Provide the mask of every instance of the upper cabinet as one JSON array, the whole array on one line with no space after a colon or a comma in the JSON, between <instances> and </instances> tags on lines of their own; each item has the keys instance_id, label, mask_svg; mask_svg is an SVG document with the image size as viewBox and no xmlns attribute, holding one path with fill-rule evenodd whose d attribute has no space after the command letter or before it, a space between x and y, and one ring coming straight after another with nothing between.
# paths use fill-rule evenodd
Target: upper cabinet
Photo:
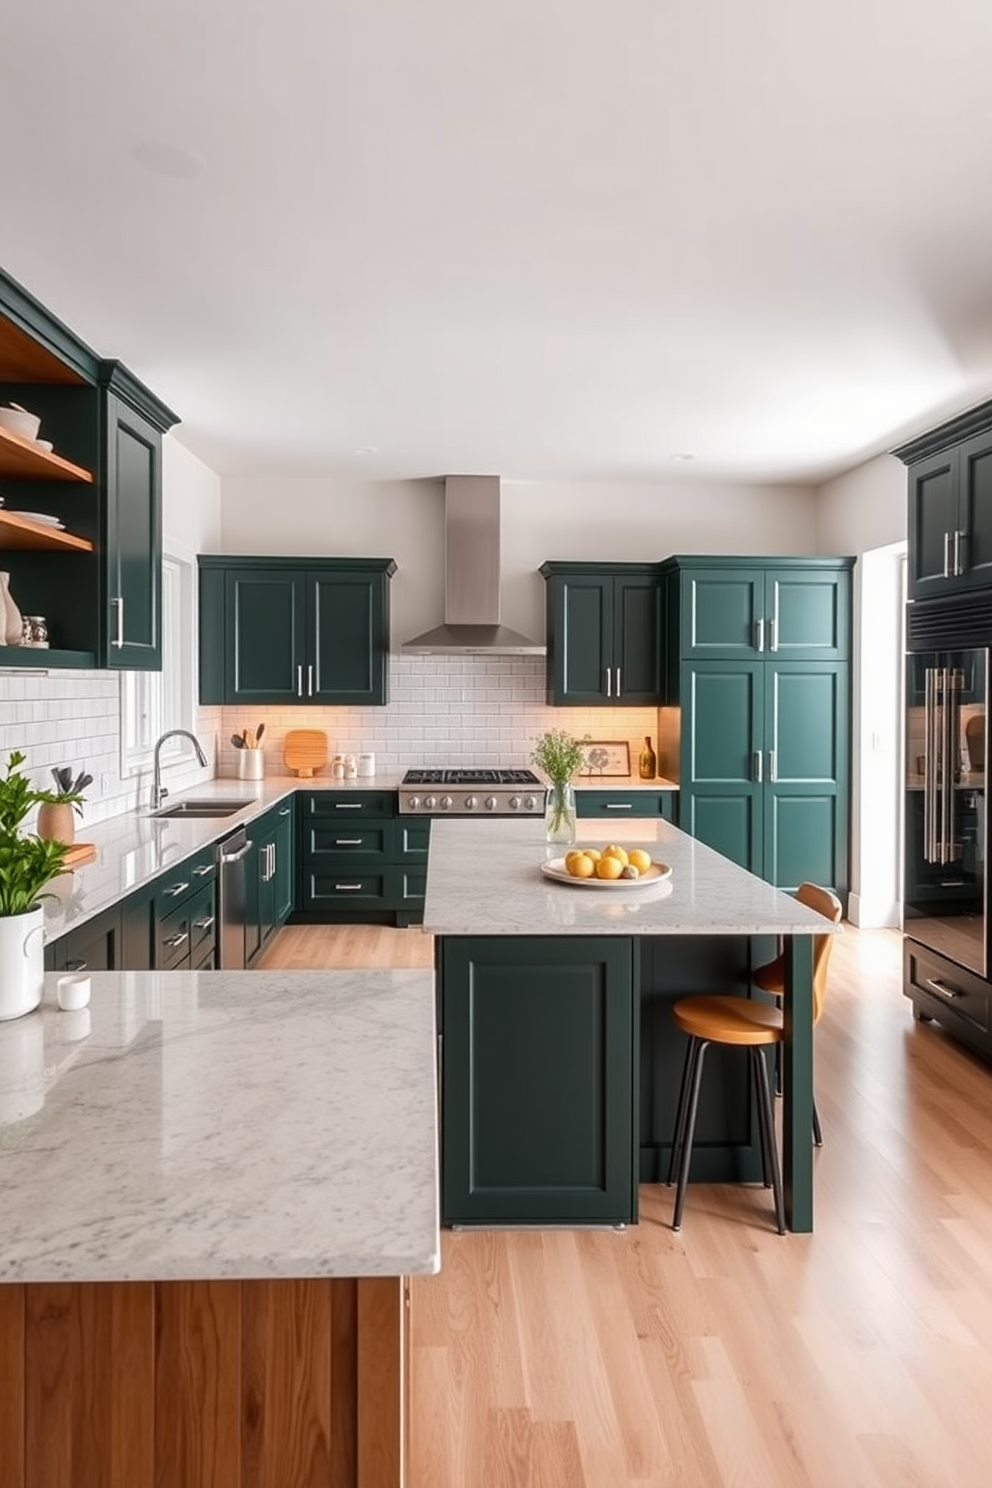
<instances>
[{"instance_id":1,"label":"upper cabinet","mask_svg":"<svg viewBox=\"0 0 992 1488\"><path fill-rule=\"evenodd\" d=\"M713 659L831 661L847 659L850 641L850 579L848 570L837 570L836 560L747 560L709 556L671 559L663 568L670 579L667 634L670 644L677 641L678 650L672 661Z\"/></svg>"},{"instance_id":2,"label":"upper cabinet","mask_svg":"<svg viewBox=\"0 0 992 1488\"><path fill-rule=\"evenodd\" d=\"M893 451L908 467L908 495L909 599L916 600L992 585L992 401L974 409Z\"/></svg>"},{"instance_id":3,"label":"upper cabinet","mask_svg":"<svg viewBox=\"0 0 992 1488\"><path fill-rule=\"evenodd\" d=\"M20 646L0 647L0 666L160 668L161 662L160 617L161 610L162 436L178 419L120 363L99 358L14 281L0 273L0 404L15 402L42 418L38 437L52 443L52 450L0 429L0 490L6 501L0 512L0 566L10 572L10 590L22 614L44 615L51 644L46 652Z\"/></svg>"},{"instance_id":4,"label":"upper cabinet","mask_svg":"<svg viewBox=\"0 0 992 1488\"><path fill-rule=\"evenodd\" d=\"M200 558L200 698L202 703L332 705L383 705L387 699L389 624L389 580L397 567L392 559L282 559L211 556Z\"/></svg>"},{"instance_id":5,"label":"upper cabinet","mask_svg":"<svg viewBox=\"0 0 992 1488\"><path fill-rule=\"evenodd\" d=\"M658 564L626 564L606 565L580 562L548 561L539 569L546 581L547 636L547 697L550 704L561 706L634 706L655 705L661 701L661 589Z\"/></svg>"}]
</instances>

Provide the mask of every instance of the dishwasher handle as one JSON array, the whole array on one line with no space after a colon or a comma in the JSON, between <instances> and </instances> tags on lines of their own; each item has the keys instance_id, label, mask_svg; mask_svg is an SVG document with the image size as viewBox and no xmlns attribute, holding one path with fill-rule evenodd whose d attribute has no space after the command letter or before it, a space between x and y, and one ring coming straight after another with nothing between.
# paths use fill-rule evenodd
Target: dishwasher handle
<instances>
[{"instance_id":1,"label":"dishwasher handle","mask_svg":"<svg viewBox=\"0 0 992 1488\"><path fill-rule=\"evenodd\" d=\"M249 839L245 842L244 846L234 853L228 854L221 852L217 855L221 864L235 863L245 858L254 845L253 841Z\"/></svg>"}]
</instances>

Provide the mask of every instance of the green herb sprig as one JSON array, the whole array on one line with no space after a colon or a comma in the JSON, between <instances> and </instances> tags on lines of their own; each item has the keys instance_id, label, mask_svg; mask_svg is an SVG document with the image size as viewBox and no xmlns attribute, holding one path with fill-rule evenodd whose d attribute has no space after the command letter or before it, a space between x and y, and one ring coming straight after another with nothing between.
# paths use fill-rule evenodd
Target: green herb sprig
<instances>
[{"instance_id":1,"label":"green herb sprig","mask_svg":"<svg viewBox=\"0 0 992 1488\"><path fill-rule=\"evenodd\" d=\"M585 740L578 739L563 729L554 729L546 732L538 738L530 759L548 778L553 785L568 784L583 762L583 747Z\"/></svg>"}]
</instances>

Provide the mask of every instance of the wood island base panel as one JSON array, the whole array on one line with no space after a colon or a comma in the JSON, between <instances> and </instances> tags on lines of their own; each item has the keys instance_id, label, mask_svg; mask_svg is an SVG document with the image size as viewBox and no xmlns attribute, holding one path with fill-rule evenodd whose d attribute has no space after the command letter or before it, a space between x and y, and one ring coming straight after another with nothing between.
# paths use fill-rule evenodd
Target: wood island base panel
<instances>
[{"instance_id":1,"label":"wood island base panel","mask_svg":"<svg viewBox=\"0 0 992 1488\"><path fill-rule=\"evenodd\" d=\"M406 1476L407 1285L399 1278L313 1280L10 1284L0 1287L0 1459L3 1488L356 1488L399 1488Z\"/></svg>"}]
</instances>

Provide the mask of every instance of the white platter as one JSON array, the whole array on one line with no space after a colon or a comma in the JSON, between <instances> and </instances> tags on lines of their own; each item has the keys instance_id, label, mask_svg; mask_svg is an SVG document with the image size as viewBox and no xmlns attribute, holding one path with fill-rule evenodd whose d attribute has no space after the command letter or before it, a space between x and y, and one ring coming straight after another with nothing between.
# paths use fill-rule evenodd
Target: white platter
<instances>
[{"instance_id":1,"label":"white platter","mask_svg":"<svg viewBox=\"0 0 992 1488\"><path fill-rule=\"evenodd\" d=\"M651 885L655 885L671 877L672 869L668 864L653 861L651 866L635 879L619 879L611 880L595 878L582 879L572 876L565 867L565 857L553 858L541 864L541 870L544 875L558 882L581 888L604 890L634 890Z\"/></svg>"},{"instance_id":2,"label":"white platter","mask_svg":"<svg viewBox=\"0 0 992 1488\"><path fill-rule=\"evenodd\" d=\"M38 523L42 525L57 527L63 527L64 523L57 517L48 514L44 514L26 511L15 511L8 509L8 514Z\"/></svg>"}]
</instances>

